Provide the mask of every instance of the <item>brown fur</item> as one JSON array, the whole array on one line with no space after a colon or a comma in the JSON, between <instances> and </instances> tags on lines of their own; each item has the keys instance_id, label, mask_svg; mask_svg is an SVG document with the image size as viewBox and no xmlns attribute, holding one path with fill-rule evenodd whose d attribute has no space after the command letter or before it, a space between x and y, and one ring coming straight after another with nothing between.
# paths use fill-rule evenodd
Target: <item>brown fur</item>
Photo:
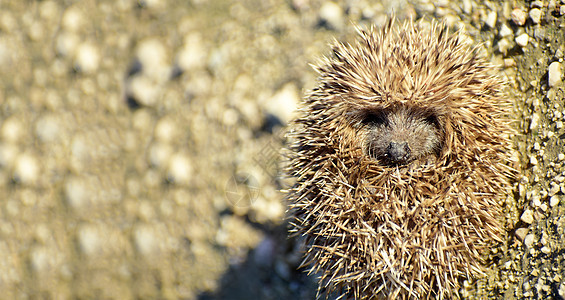
<instances>
[{"instance_id":1,"label":"brown fur","mask_svg":"<svg viewBox=\"0 0 565 300\"><path fill-rule=\"evenodd\" d=\"M382 30L360 31L360 41L352 45L335 43L332 57L326 59L316 68L320 75L319 84L305 99L300 116L291 124L288 174L297 180L288 193L293 232L306 236L306 251L304 265L321 274L320 287L340 293L345 298L361 299L379 297L394 299L423 298L451 298L458 287L460 279L477 277L484 272L480 254L494 242L500 242L505 233L499 222L502 216L500 204L508 191L514 172L509 166L511 147L509 137L512 133L505 115L511 103L500 94L501 83L497 78L490 75L491 67L460 41L460 35L449 35L444 26L434 23L428 29L409 21L397 27L392 19ZM390 162L386 155L391 142L410 148L410 156Z\"/></svg>"}]
</instances>

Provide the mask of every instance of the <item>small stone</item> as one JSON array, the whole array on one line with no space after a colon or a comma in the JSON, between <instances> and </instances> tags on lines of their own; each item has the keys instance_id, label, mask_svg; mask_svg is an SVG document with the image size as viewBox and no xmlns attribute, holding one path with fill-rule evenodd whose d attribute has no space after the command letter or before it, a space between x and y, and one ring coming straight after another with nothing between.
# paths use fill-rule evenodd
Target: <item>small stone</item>
<instances>
[{"instance_id":1,"label":"small stone","mask_svg":"<svg viewBox=\"0 0 565 300\"><path fill-rule=\"evenodd\" d=\"M560 8L560 12L559 10L560 15L565 15L565 5L561 5Z\"/></svg>"},{"instance_id":2,"label":"small stone","mask_svg":"<svg viewBox=\"0 0 565 300\"><path fill-rule=\"evenodd\" d=\"M84 43L78 46L76 55L75 60L75 70L85 73L93 73L98 69L100 57L98 50L93 44L89 43Z\"/></svg>"},{"instance_id":3,"label":"small stone","mask_svg":"<svg viewBox=\"0 0 565 300\"><path fill-rule=\"evenodd\" d=\"M545 254L547 254L551 253L551 249L549 247L545 246L541 248L541 252Z\"/></svg>"},{"instance_id":4,"label":"small stone","mask_svg":"<svg viewBox=\"0 0 565 300\"><path fill-rule=\"evenodd\" d=\"M514 23L519 26L523 26L525 24L527 16L526 12L519 8L515 8L512 12L511 14L511 18Z\"/></svg>"},{"instance_id":5,"label":"small stone","mask_svg":"<svg viewBox=\"0 0 565 300\"><path fill-rule=\"evenodd\" d=\"M155 127L155 131L154 134L156 139L162 142L166 142L166 143L174 141L178 134L177 126L176 125L172 119L167 117L164 117L158 121Z\"/></svg>"},{"instance_id":6,"label":"small stone","mask_svg":"<svg viewBox=\"0 0 565 300\"><path fill-rule=\"evenodd\" d=\"M33 184L37 180L39 175L40 169L37 159L32 155L28 153L20 154L16 159L14 173L13 177L15 181L24 184Z\"/></svg>"},{"instance_id":7,"label":"small stone","mask_svg":"<svg viewBox=\"0 0 565 300\"><path fill-rule=\"evenodd\" d=\"M561 63L557 62L553 62L549 65L548 70L548 83L549 87L554 87L561 83L562 75L562 68Z\"/></svg>"},{"instance_id":8,"label":"small stone","mask_svg":"<svg viewBox=\"0 0 565 300\"><path fill-rule=\"evenodd\" d=\"M37 247L31 251L30 258L31 266L33 271L40 273L47 270L49 266L49 255L46 249L42 247Z\"/></svg>"},{"instance_id":9,"label":"small stone","mask_svg":"<svg viewBox=\"0 0 565 300\"><path fill-rule=\"evenodd\" d=\"M133 234L134 236L134 241L137 249L141 254L145 255L149 255L153 253L157 250L158 244L158 240L155 234L154 230L147 226L142 226L136 227Z\"/></svg>"},{"instance_id":10,"label":"small stone","mask_svg":"<svg viewBox=\"0 0 565 300\"><path fill-rule=\"evenodd\" d=\"M505 23L503 23L500 29L499 33L501 37L505 37L513 35L513 32L511 28Z\"/></svg>"},{"instance_id":11,"label":"small stone","mask_svg":"<svg viewBox=\"0 0 565 300\"><path fill-rule=\"evenodd\" d=\"M535 238L536 238L534 234L528 234L524 239L524 245L528 248L532 248L534 241L535 243Z\"/></svg>"},{"instance_id":12,"label":"small stone","mask_svg":"<svg viewBox=\"0 0 565 300\"><path fill-rule=\"evenodd\" d=\"M530 18L534 24L539 24L540 22L542 13L540 9L536 8L530 10L529 15Z\"/></svg>"},{"instance_id":13,"label":"small stone","mask_svg":"<svg viewBox=\"0 0 565 300\"><path fill-rule=\"evenodd\" d=\"M551 187L548 194L550 197L558 193L556 192L559 192L560 188L556 183L552 183L551 186Z\"/></svg>"},{"instance_id":14,"label":"small stone","mask_svg":"<svg viewBox=\"0 0 565 300\"><path fill-rule=\"evenodd\" d=\"M516 237L521 241L524 242L524 238L525 238L529 230L528 228L517 228L515 232Z\"/></svg>"},{"instance_id":15,"label":"small stone","mask_svg":"<svg viewBox=\"0 0 565 300\"><path fill-rule=\"evenodd\" d=\"M330 28L338 30L342 28L343 24L343 10L339 5L334 2L329 1L324 3L320 9L319 13L319 17L322 23L326 24Z\"/></svg>"},{"instance_id":16,"label":"small stone","mask_svg":"<svg viewBox=\"0 0 565 300\"><path fill-rule=\"evenodd\" d=\"M295 112L298 106L300 98L298 88L294 84L290 83L284 86L274 94L271 98L267 103L267 111L281 120L284 124L288 124L294 117Z\"/></svg>"},{"instance_id":17,"label":"small stone","mask_svg":"<svg viewBox=\"0 0 565 300\"><path fill-rule=\"evenodd\" d=\"M538 164L538 161L536 157L534 156L536 155L531 155L530 158L530 164L535 166L536 165Z\"/></svg>"},{"instance_id":18,"label":"small stone","mask_svg":"<svg viewBox=\"0 0 565 300\"><path fill-rule=\"evenodd\" d=\"M532 116L532 117L529 129L531 130L535 130L537 129L539 125L540 115L538 113L534 113Z\"/></svg>"},{"instance_id":19,"label":"small stone","mask_svg":"<svg viewBox=\"0 0 565 300\"><path fill-rule=\"evenodd\" d=\"M85 254L90 256L99 252L102 245L104 239L100 235L97 229L91 225L84 225L79 228L78 233L78 240L81 251Z\"/></svg>"},{"instance_id":20,"label":"small stone","mask_svg":"<svg viewBox=\"0 0 565 300\"><path fill-rule=\"evenodd\" d=\"M550 197L550 202L549 202L551 207L554 207L559 204L560 200L558 196L554 195L555 196Z\"/></svg>"},{"instance_id":21,"label":"small stone","mask_svg":"<svg viewBox=\"0 0 565 300\"><path fill-rule=\"evenodd\" d=\"M565 154L563 153L559 153L558 155L558 159L561 161L565 159Z\"/></svg>"},{"instance_id":22,"label":"small stone","mask_svg":"<svg viewBox=\"0 0 565 300\"><path fill-rule=\"evenodd\" d=\"M520 46L523 47L527 46L529 39L529 37L527 33L524 33L515 38L515 42Z\"/></svg>"},{"instance_id":23,"label":"small stone","mask_svg":"<svg viewBox=\"0 0 565 300\"><path fill-rule=\"evenodd\" d=\"M534 220L533 211L529 209L526 209L523 213L521 217L520 218L522 221L528 224L532 224Z\"/></svg>"},{"instance_id":24,"label":"small stone","mask_svg":"<svg viewBox=\"0 0 565 300\"><path fill-rule=\"evenodd\" d=\"M533 1L530 6L530 8L542 8L544 5L542 1L536 0L538 1Z\"/></svg>"},{"instance_id":25,"label":"small stone","mask_svg":"<svg viewBox=\"0 0 565 300\"><path fill-rule=\"evenodd\" d=\"M196 68L204 67L207 61L207 56L208 54L205 47L204 47L201 35L198 33L194 33L185 37L183 46L180 50L177 55L176 60L178 67L184 71L191 71Z\"/></svg>"},{"instance_id":26,"label":"small stone","mask_svg":"<svg viewBox=\"0 0 565 300\"><path fill-rule=\"evenodd\" d=\"M512 46L511 42L504 38L500 40L499 40L497 44L499 52L505 55L509 52L507 51L512 48Z\"/></svg>"},{"instance_id":27,"label":"small stone","mask_svg":"<svg viewBox=\"0 0 565 300\"><path fill-rule=\"evenodd\" d=\"M43 142L51 142L56 140L61 136L60 129L60 125L57 117L53 115L45 115L38 120L36 124L36 134L39 139Z\"/></svg>"},{"instance_id":28,"label":"small stone","mask_svg":"<svg viewBox=\"0 0 565 300\"><path fill-rule=\"evenodd\" d=\"M83 15L81 9L76 6L72 6L64 11L61 22L63 30L74 32L79 30L83 25L86 19Z\"/></svg>"},{"instance_id":29,"label":"small stone","mask_svg":"<svg viewBox=\"0 0 565 300\"><path fill-rule=\"evenodd\" d=\"M79 178L71 178L66 181L65 188L65 195L67 203L73 208L77 209L85 206L91 197L92 196L89 190L85 181Z\"/></svg>"},{"instance_id":30,"label":"small stone","mask_svg":"<svg viewBox=\"0 0 565 300\"><path fill-rule=\"evenodd\" d=\"M490 11L487 16L486 22L485 22L487 26L491 27L489 28L494 28L496 24L497 19L497 15L496 11Z\"/></svg>"},{"instance_id":31,"label":"small stone","mask_svg":"<svg viewBox=\"0 0 565 300\"><path fill-rule=\"evenodd\" d=\"M186 155L177 153L172 156L169 161L168 174L168 180L175 183L182 184L188 184L192 177L192 165L189 158Z\"/></svg>"}]
</instances>

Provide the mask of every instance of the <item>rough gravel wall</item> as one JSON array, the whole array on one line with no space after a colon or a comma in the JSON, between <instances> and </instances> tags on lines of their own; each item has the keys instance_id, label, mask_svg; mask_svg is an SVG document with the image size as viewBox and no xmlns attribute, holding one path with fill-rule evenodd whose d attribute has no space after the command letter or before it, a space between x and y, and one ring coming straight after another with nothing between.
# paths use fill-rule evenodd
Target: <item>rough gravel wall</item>
<instances>
[{"instance_id":1,"label":"rough gravel wall","mask_svg":"<svg viewBox=\"0 0 565 300\"><path fill-rule=\"evenodd\" d=\"M369 1L274 0L218 1L133 0L27 1L0 1L0 288L3 299L51 298L60 299L312 299L316 293L312 278L295 269L301 263L297 241L287 239L278 167L283 125L289 120L304 90L313 88L315 75L307 64L329 51L326 45L332 37L347 41L353 35L353 23L380 24L393 9L399 17L424 16L444 19L451 27L462 27L475 41L484 43L485 52L509 80L509 94L516 99L517 143L524 176L516 186L516 197L507 201L509 241L492 252L493 270L486 279L467 283L460 295L471 298L511 299L565 297L565 247L562 240L565 228L565 179L563 62L565 3L561 1L421 1L413 3L382 4Z\"/></svg>"}]
</instances>

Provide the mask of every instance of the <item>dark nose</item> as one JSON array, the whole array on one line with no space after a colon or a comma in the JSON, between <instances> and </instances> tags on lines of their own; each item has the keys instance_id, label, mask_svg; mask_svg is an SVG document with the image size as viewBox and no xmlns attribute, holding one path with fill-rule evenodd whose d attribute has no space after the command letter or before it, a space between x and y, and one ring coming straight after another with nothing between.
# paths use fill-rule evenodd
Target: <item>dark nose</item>
<instances>
[{"instance_id":1,"label":"dark nose","mask_svg":"<svg viewBox=\"0 0 565 300\"><path fill-rule=\"evenodd\" d=\"M410 156L411 152L410 148L406 142L391 142L387 148L386 151L387 157L393 162L400 163L398 162L403 162L407 161Z\"/></svg>"}]
</instances>

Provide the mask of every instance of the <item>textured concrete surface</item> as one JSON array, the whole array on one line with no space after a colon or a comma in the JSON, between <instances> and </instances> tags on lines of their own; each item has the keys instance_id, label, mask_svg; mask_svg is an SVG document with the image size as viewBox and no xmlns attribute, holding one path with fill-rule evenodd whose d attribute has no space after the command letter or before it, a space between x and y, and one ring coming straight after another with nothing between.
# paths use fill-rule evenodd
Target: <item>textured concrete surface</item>
<instances>
[{"instance_id":1,"label":"textured concrete surface","mask_svg":"<svg viewBox=\"0 0 565 300\"><path fill-rule=\"evenodd\" d=\"M308 277L298 267L300 260L299 242L286 237L284 196L279 192L285 181L279 177L279 150L283 141L282 133L304 91L314 87L315 74L307 64L330 52L326 45L333 37L348 41L354 33L352 23L380 25L392 10L401 18L409 16L444 19L453 28L462 28L477 42L483 42L485 51L509 82L509 96L516 98L517 139L523 177L516 184L516 197L507 200L508 241L490 254L493 265L488 277L466 284L460 295L471 298L520 299L565 296L565 253L562 240L565 226L565 179L563 59L565 2L561 1L420 1L393 5L363 1L282 0L210 1L151 0L47 1L0 1L0 287L2 299L312 299L315 295L314 276Z\"/></svg>"}]
</instances>

